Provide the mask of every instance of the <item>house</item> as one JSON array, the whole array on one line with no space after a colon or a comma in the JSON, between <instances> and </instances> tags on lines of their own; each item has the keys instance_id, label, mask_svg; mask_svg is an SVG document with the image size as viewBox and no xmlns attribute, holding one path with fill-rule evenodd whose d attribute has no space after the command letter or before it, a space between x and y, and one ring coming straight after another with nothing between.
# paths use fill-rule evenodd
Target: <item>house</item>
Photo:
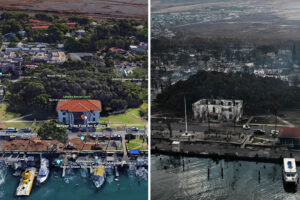
<instances>
[{"instance_id":1,"label":"house","mask_svg":"<svg viewBox=\"0 0 300 200\"><path fill-rule=\"evenodd\" d=\"M147 53L147 49L148 47L146 43L142 42L137 46L138 45L130 45L129 48L131 51L139 55L146 55Z\"/></svg>"},{"instance_id":2,"label":"house","mask_svg":"<svg viewBox=\"0 0 300 200\"><path fill-rule=\"evenodd\" d=\"M57 45L59 49L63 49L64 48L64 44L59 44Z\"/></svg>"},{"instance_id":3,"label":"house","mask_svg":"<svg viewBox=\"0 0 300 200\"><path fill-rule=\"evenodd\" d=\"M91 22L90 25L93 26L97 26L97 22Z\"/></svg>"},{"instance_id":4,"label":"house","mask_svg":"<svg viewBox=\"0 0 300 200\"><path fill-rule=\"evenodd\" d=\"M50 27L48 26L32 26L32 29L48 29Z\"/></svg>"},{"instance_id":5,"label":"house","mask_svg":"<svg viewBox=\"0 0 300 200\"><path fill-rule=\"evenodd\" d=\"M0 86L0 99L3 99L5 95L5 88L2 86Z\"/></svg>"},{"instance_id":6,"label":"house","mask_svg":"<svg viewBox=\"0 0 300 200\"><path fill-rule=\"evenodd\" d=\"M65 53L62 51L53 51L50 53L50 57L48 61L47 62L47 63L52 64L60 64L64 63L67 59Z\"/></svg>"},{"instance_id":7,"label":"house","mask_svg":"<svg viewBox=\"0 0 300 200\"><path fill-rule=\"evenodd\" d=\"M75 27L76 27L78 23L76 22L68 22L66 23L61 23L63 24L67 26L68 26L69 29L75 29Z\"/></svg>"},{"instance_id":8,"label":"house","mask_svg":"<svg viewBox=\"0 0 300 200\"><path fill-rule=\"evenodd\" d=\"M148 47L147 43L141 42L138 46L140 47L138 48L147 49Z\"/></svg>"},{"instance_id":9,"label":"house","mask_svg":"<svg viewBox=\"0 0 300 200\"><path fill-rule=\"evenodd\" d=\"M112 53L122 54L126 54L127 52L128 51L119 48L113 47L112 47L108 49L110 50L108 51L114 52Z\"/></svg>"},{"instance_id":10,"label":"house","mask_svg":"<svg viewBox=\"0 0 300 200\"><path fill-rule=\"evenodd\" d=\"M141 30L145 28L144 27L143 25L140 25L136 26L136 28L137 30Z\"/></svg>"},{"instance_id":11,"label":"house","mask_svg":"<svg viewBox=\"0 0 300 200\"><path fill-rule=\"evenodd\" d=\"M56 108L58 115L58 121L59 123L63 123L71 126L76 124L77 125L82 124L87 125L92 123L97 124L98 124L100 120L100 113L102 110L102 106L100 100L84 99L61 99L63 100L59 100Z\"/></svg>"},{"instance_id":12,"label":"house","mask_svg":"<svg viewBox=\"0 0 300 200\"><path fill-rule=\"evenodd\" d=\"M48 58L48 56L43 52L39 52L37 53L33 56L32 57L32 61L37 62L45 62Z\"/></svg>"},{"instance_id":13,"label":"house","mask_svg":"<svg viewBox=\"0 0 300 200\"><path fill-rule=\"evenodd\" d=\"M130 45L130 47L129 47L132 52L135 53L139 55L146 55L147 53L147 46L145 49L145 45L138 46L134 45Z\"/></svg>"},{"instance_id":14,"label":"house","mask_svg":"<svg viewBox=\"0 0 300 200\"><path fill-rule=\"evenodd\" d=\"M17 34L10 32L12 33L7 33L3 35L3 37L6 42L10 42L11 37L13 37Z\"/></svg>"},{"instance_id":15,"label":"house","mask_svg":"<svg viewBox=\"0 0 300 200\"><path fill-rule=\"evenodd\" d=\"M86 31L81 29L79 30L77 30L76 33L78 36L84 36L86 33Z\"/></svg>"},{"instance_id":16,"label":"house","mask_svg":"<svg viewBox=\"0 0 300 200\"><path fill-rule=\"evenodd\" d=\"M172 151L175 152L180 152L181 151L180 148L180 141L173 141L172 144Z\"/></svg>"},{"instance_id":17,"label":"house","mask_svg":"<svg viewBox=\"0 0 300 200\"><path fill-rule=\"evenodd\" d=\"M237 121L242 117L243 113L243 102L242 100L238 100L216 99L200 99L199 101L195 102L192 106L193 111L194 115L194 119L198 119L201 121L205 121L209 120L213 122L232 121Z\"/></svg>"},{"instance_id":18,"label":"house","mask_svg":"<svg viewBox=\"0 0 300 200\"><path fill-rule=\"evenodd\" d=\"M26 31L22 30L18 32L24 37L26 36Z\"/></svg>"},{"instance_id":19,"label":"house","mask_svg":"<svg viewBox=\"0 0 300 200\"><path fill-rule=\"evenodd\" d=\"M93 53L87 53L81 52L83 53L70 53L68 54L68 58L73 61L79 61L83 60L85 61L89 61L93 59L94 55Z\"/></svg>"},{"instance_id":20,"label":"house","mask_svg":"<svg viewBox=\"0 0 300 200\"><path fill-rule=\"evenodd\" d=\"M285 127L279 131L278 138L281 145L294 148L300 148L300 128L294 127Z\"/></svg>"}]
</instances>

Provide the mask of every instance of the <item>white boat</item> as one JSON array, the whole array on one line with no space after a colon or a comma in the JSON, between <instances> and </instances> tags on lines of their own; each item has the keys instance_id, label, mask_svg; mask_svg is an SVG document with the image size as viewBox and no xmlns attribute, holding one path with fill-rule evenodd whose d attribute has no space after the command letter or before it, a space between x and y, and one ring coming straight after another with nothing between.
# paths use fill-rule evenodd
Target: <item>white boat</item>
<instances>
[{"instance_id":1,"label":"white boat","mask_svg":"<svg viewBox=\"0 0 300 200\"><path fill-rule=\"evenodd\" d=\"M296 163L294 158L284 158L283 161L283 178L284 184L294 185L297 186L299 181L299 179L296 168Z\"/></svg>"},{"instance_id":2,"label":"white boat","mask_svg":"<svg viewBox=\"0 0 300 200\"><path fill-rule=\"evenodd\" d=\"M37 176L37 180L40 184L46 181L48 177L49 173L49 163L48 159L44 158L42 158L41 161L41 165Z\"/></svg>"}]
</instances>

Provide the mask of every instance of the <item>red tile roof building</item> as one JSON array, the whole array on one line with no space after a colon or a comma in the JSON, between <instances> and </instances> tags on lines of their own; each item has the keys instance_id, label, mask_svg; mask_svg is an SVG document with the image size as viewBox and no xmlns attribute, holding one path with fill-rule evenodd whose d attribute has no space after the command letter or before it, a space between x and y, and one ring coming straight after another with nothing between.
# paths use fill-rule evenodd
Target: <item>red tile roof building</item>
<instances>
[{"instance_id":1,"label":"red tile roof building","mask_svg":"<svg viewBox=\"0 0 300 200\"><path fill-rule=\"evenodd\" d=\"M278 137L281 145L290 147L294 147L299 148L300 146L300 128L294 127L285 127L279 131Z\"/></svg>"},{"instance_id":2,"label":"red tile roof building","mask_svg":"<svg viewBox=\"0 0 300 200\"><path fill-rule=\"evenodd\" d=\"M59 123L63 123L71 125L78 124L99 123L100 117L100 113L102 110L102 106L100 101L98 100L86 99L66 99L64 100L59 100L56 109L58 113L58 121ZM82 118L83 114L86 118L87 119Z\"/></svg>"},{"instance_id":3,"label":"red tile roof building","mask_svg":"<svg viewBox=\"0 0 300 200\"><path fill-rule=\"evenodd\" d=\"M48 26L33 26L32 29L48 29L50 27Z\"/></svg>"}]
</instances>

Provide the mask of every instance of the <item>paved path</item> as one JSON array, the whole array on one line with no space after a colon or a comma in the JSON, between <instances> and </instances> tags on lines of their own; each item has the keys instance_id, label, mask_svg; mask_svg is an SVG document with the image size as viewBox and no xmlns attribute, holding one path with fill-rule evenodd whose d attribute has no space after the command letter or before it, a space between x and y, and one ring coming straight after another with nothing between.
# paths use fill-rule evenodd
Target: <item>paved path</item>
<instances>
[{"instance_id":1,"label":"paved path","mask_svg":"<svg viewBox=\"0 0 300 200\"><path fill-rule=\"evenodd\" d=\"M252 120L254 117L255 116L251 116L246 123L248 126L249 124Z\"/></svg>"},{"instance_id":2,"label":"paved path","mask_svg":"<svg viewBox=\"0 0 300 200\"><path fill-rule=\"evenodd\" d=\"M22 119L29 116L32 116L32 114L27 114L29 115L25 115L17 118L15 118L5 121L8 122L15 122L19 120L20 119ZM26 119L25 121L27 121Z\"/></svg>"},{"instance_id":3,"label":"paved path","mask_svg":"<svg viewBox=\"0 0 300 200\"><path fill-rule=\"evenodd\" d=\"M295 125L285 120L280 117L277 116L277 119L281 121L291 127L295 127Z\"/></svg>"},{"instance_id":4,"label":"paved path","mask_svg":"<svg viewBox=\"0 0 300 200\"><path fill-rule=\"evenodd\" d=\"M242 149L246 147L244 146L249 142L250 138L250 135L247 135L242 143L241 147Z\"/></svg>"},{"instance_id":5,"label":"paved path","mask_svg":"<svg viewBox=\"0 0 300 200\"><path fill-rule=\"evenodd\" d=\"M123 160L127 162L128 162L128 158L126 144L125 136L123 134L122 138L122 142L123 154Z\"/></svg>"}]
</instances>

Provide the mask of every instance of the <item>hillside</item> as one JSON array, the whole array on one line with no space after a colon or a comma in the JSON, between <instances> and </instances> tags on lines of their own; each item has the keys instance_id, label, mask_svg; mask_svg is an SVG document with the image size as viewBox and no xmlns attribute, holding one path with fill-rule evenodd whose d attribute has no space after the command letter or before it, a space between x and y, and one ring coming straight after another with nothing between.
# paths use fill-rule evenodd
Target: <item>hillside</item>
<instances>
[{"instance_id":1,"label":"hillside","mask_svg":"<svg viewBox=\"0 0 300 200\"><path fill-rule=\"evenodd\" d=\"M211 72L199 71L196 75L192 76L186 81L180 81L174 85L169 87L161 94L157 98L158 107L174 110L183 111L184 108L183 103L184 96L186 96L188 110L191 110L191 105L198 100L203 98L240 99L244 101L244 114L274 113L277 110L294 107L300 107L300 88L294 87L289 87L285 82L272 78L263 78L252 75L236 73L237 74L227 74L216 72Z\"/></svg>"}]
</instances>

